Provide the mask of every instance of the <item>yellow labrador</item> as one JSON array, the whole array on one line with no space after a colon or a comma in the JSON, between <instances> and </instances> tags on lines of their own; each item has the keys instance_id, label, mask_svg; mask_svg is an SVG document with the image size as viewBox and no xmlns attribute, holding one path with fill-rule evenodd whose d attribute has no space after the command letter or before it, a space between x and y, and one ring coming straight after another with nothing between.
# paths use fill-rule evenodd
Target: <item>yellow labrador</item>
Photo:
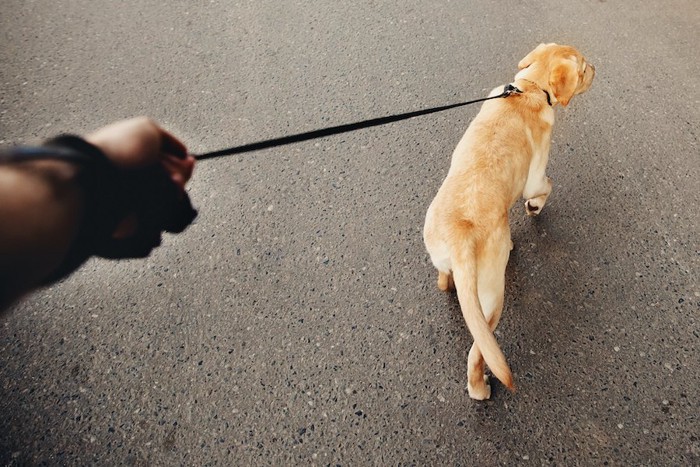
<instances>
[{"instance_id":1,"label":"yellow labrador","mask_svg":"<svg viewBox=\"0 0 700 467\"><path fill-rule=\"evenodd\" d=\"M508 97L485 102L454 151L448 174L427 212L424 230L425 245L438 272L438 287L442 290L457 290L460 306L468 328L475 339L468 356L468 390L470 397L481 400L490 398L491 389L484 371L484 361L499 380L510 390L514 390L512 373L493 334L501 316L504 299L505 270L512 246L508 216L509 210L521 194L525 200L525 213L531 217L540 213L552 189L551 182L545 173L550 147L555 104L568 105L573 96L584 92L590 87L595 73L594 67L574 48L551 43L540 45L521 60L513 84L519 92ZM498 95L505 89L499 86L490 95Z\"/></svg>"}]
</instances>

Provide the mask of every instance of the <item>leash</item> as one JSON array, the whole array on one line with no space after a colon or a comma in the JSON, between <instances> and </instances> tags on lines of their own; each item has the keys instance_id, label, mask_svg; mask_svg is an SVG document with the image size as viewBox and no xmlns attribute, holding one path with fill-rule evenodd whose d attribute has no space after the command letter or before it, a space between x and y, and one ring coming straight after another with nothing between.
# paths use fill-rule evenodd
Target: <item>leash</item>
<instances>
[{"instance_id":1,"label":"leash","mask_svg":"<svg viewBox=\"0 0 700 467\"><path fill-rule=\"evenodd\" d=\"M504 91L499 95L453 104L410 112L382 117L346 124L316 130L252 143L197 155L194 155L195 159L200 160L210 159L286 145L309 140L387 124L412 118L439 112L488 100L508 97L513 94L519 94L523 92L513 85L509 84L504 87Z\"/></svg>"}]
</instances>

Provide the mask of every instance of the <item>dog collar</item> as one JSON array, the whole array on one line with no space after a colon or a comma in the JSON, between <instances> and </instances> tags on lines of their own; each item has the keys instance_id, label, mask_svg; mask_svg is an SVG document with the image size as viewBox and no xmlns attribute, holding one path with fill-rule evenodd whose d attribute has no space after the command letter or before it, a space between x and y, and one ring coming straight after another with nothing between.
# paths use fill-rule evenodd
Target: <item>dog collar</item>
<instances>
[{"instance_id":1,"label":"dog collar","mask_svg":"<svg viewBox=\"0 0 700 467\"><path fill-rule=\"evenodd\" d=\"M534 85L540 89L546 96L547 102L550 107L552 107L552 101L549 92L544 89L543 89L536 83L535 82L525 78L520 78ZM521 92L522 94L522 91L518 91ZM512 85L507 85L510 86Z\"/></svg>"},{"instance_id":2,"label":"dog collar","mask_svg":"<svg viewBox=\"0 0 700 467\"><path fill-rule=\"evenodd\" d=\"M518 88L514 85L513 84L509 84L504 87L503 97L507 97L513 94L521 94L524 92ZM541 89L545 94L546 96L548 105L551 107L552 105L550 94L545 90Z\"/></svg>"},{"instance_id":3,"label":"dog collar","mask_svg":"<svg viewBox=\"0 0 700 467\"><path fill-rule=\"evenodd\" d=\"M547 102L550 107L552 107L552 103L551 100L550 95L546 90L542 89L542 90L545 94L547 99Z\"/></svg>"}]
</instances>

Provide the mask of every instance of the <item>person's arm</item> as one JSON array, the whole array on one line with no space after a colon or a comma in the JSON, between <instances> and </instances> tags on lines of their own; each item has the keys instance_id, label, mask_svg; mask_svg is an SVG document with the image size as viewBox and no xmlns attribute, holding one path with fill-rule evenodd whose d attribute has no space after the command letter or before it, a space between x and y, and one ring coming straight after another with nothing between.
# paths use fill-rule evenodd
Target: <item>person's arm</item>
<instances>
[{"instance_id":1,"label":"person's arm","mask_svg":"<svg viewBox=\"0 0 700 467\"><path fill-rule=\"evenodd\" d=\"M76 183L78 168L72 164L63 161L44 160L12 164L0 165L0 311L13 300L39 284L61 264L76 235L82 214L83 203L81 189Z\"/></svg>"},{"instance_id":2,"label":"person's arm","mask_svg":"<svg viewBox=\"0 0 700 467\"><path fill-rule=\"evenodd\" d=\"M82 140L78 138L59 138L48 142L43 152L74 152L86 157L84 161L65 161L60 157L26 161L20 158L11 163L0 163L0 311L26 292L66 276L92 255L114 258L143 257L159 244L162 231L178 232L184 229L196 215L184 190L185 184L193 174L194 158L188 154L184 145L149 119L137 118L106 126Z\"/></svg>"}]
</instances>

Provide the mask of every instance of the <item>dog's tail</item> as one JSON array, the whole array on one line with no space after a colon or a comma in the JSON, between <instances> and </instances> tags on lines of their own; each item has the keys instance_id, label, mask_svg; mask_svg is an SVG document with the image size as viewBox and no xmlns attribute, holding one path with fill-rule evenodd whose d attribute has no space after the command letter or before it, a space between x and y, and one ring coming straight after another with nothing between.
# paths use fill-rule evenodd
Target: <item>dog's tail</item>
<instances>
[{"instance_id":1,"label":"dog's tail","mask_svg":"<svg viewBox=\"0 0 700 467\"><path fill-rule=\"evenodd\" d=\"M453 276L461 309L468 328L473 337L474 341L480 350L486 363L497 378L511 391L515 391L512 373L490 327L485 318L479 301L477 289L477 275L475 246L471 244L460 250L459 256L453 259Z\"/></svg>"}]
</instances>

